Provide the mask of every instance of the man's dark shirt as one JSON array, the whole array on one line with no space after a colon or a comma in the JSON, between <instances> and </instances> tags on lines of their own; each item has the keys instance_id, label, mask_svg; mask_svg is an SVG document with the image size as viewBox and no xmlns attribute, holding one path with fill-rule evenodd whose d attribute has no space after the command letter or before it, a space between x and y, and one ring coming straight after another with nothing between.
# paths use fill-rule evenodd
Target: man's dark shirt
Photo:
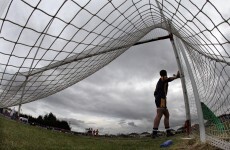
<instances>
[{"instance_id":1,"label":"man's dark shirt","mask_svg":"<svg viewBox=\"0 0 230 150\"><path fill-rule=\"evenodd\" d=\"M166 97L168 89L168 82L170 82L174 80L175 79L169 78L167 79L163 81L164 80L160 80L162 79L160 78L156 86L156 88L154 92L154 95L156 99L162 99L160 98L166 99Z\"/></svg>"}]
</instances>

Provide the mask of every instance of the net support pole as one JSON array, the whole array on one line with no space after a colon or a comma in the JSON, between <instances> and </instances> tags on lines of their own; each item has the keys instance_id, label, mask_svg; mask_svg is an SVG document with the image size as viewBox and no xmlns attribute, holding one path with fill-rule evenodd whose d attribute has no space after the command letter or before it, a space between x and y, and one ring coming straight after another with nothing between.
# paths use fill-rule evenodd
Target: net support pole
<instances>
[{"instance_id":1,"label":"net support pole","mask_svg":"<svg viewBox=\"0 0 230 150\"><path fill-rule=\"evenodd\" d=\"M200 136L200 141L204 143L206 142L206 138L205 131L203 115L200 99L197 87L193 73L190 65L185 52L184 50L181 50L181 53L183 57L188 71L189 77L191 82L194 95L195 99L195 101L197 112L199 124ZM179 47L183 47L181 43L178 40Z\"/></svg>"},{"instance_id":2,"label":"net support pole","mask_svg":"<svg viewBox=\"0 0 230 150\"><path fill-rule=\"evenodd\" d=\"M176 60L178 68L179 68L179 70L181 78L180 77L181 81L182 87L184 99L185 106L186 116L186 122L188 119L191 123L190 107L189 106L188 95L186 85L184 74L184 73L181 63L181 59L178 51L175 45L174 38L173 40L173 35L171 32L170 37L170 41L172 45ZM191 128L191 124L189 124L189 128Z\"/></svg>"},{"instance_id":3,"label":"net support pole","mask_svg":"<svg viewBox=\"0 0 230 150\"><path fill-rule=\"evenodd\" d=\"M29 76L25 76L26 78L26 79L22 85L22 89L23 87L22 92L20 99L20 101L18 109L18 119L20 117L20 113L22 102L22 100L24 96L25 87L27 83L28 79Z\"/></svg>"}]
</instances>

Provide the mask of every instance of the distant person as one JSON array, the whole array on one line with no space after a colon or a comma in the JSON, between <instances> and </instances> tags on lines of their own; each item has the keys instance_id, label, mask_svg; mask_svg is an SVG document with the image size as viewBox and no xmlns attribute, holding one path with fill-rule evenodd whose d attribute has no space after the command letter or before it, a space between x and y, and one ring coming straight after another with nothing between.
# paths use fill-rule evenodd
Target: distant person
<instances>
[{"instance_id":1,"label":"distant person","mask_svg":"<svg viewBox=\"0 0 230 150\"><path fill-rule=\"evenodd\" d=\"M96 132L96 136L98 136L99 132L97 128Z\"/></svg>"},{"instance_id":2,"label":"distant person","mask_svg":"<svg viewBox=\"0 0 230 150\"><path fill-rule=\"evenodd\" d=\"M93 129L91 128L90 127L89 134L90 135L92 136L93 134Z\"/></svg>"},{"instance_id":3,"label":"distant person","mask_svg":"<svg viewBox=\"0 0 230 150\"><path fill-rule=\"evenodd\" d=\"M96 134L96 131L94 129L93 131L93 136L97 135Z\"/></svg>"},{"instance_id":4,"label":"distant person","mask_svg":"<svg viewBox=\"0 0 230 150\"><path fill-rule=\"evenodd\" d=\"M175 79L180 78L180 75L179 70L176 76L175 74L174 77L167 77L167 71L165 70L161 70L160 73L160 78L158 82L157 83L156 88L154 92L155 99L155 103L157 108L157 113L155 117L153 127L152 138L154 138L158 136L157 134L160 121L163 115L164 115L164 124L166 131L166 135L168 136L172 136L175 135L171 132L169 124L169 112L167 108L167 98L168 86L168 82L170 82L174 80Z\"/></svg>"},{"instance_id":5,"label":"distant person","mask_svg":"<svg viewBox=\"0 0 230 150\"><path fill-rule=\"evenodd\" d=\"M10 113L10 115L11 119L15 119L15 108L13 108L13 109Z\"/></svg>"}]
</instances>

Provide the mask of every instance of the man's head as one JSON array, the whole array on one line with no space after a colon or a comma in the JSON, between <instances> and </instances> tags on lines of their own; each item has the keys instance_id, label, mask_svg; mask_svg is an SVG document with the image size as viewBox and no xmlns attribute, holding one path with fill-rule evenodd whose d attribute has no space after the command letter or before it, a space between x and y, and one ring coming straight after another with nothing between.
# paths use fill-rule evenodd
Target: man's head
<instances>
[{"instance_id":1,"label":"man's head","mask_svg":"<svg viewBox=\"0 0 230 150\"><path fill-rule=\"evenodd\" d=\"M162 77L167 76L167 71L165 70L161 70L160 73L161 78Z\"/></svg>"}]
</instances>

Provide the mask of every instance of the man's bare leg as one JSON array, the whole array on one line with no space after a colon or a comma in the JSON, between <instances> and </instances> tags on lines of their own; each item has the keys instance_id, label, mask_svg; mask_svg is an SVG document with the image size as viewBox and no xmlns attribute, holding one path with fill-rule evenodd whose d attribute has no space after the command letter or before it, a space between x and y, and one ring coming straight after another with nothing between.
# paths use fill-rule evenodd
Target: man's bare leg
<instances>
[{"instance_id":1,"label":"man's bare leg","mask_svg":"<svg viewBox=\"0 0 230 150\"><path fill-rule=\"evenodd\" d=\"M169 113L167 108L164 112L164 117L165 115L164 122L165 128L169 128Z\"/></svg>"},{"instance_id":2,"label":"man's bare leg","mask_svg":"<svg viewBox=\"0 0 230 150\"><path fill-rule=\"evenodd\" d=\"M159 108L157 108L157 113L155 117L153 125L153 129L152 138L153 138L157 137L158 127L160 123L160 121L162 117L163 113L163 109Z\"/></svg>"},{"instance_id":3,"label":"man's bare leg","mask_svg":"<svg viewBox=\"0 0 230 150\"><path fill-rule=\"evenodd\" d=\"M175 135L171 132L169 124L169 113L168 109L165 109L164 114L165 118L164 119L164 123L166 131L167 136L171 136Z\"/></svg>"},{"instance_id":4,"label":"man's bare leg","mask_svg":"<svg viewBox=\"0 0 230 150\"><path fill-rule=\"evenodd\" d=\"M154 126L152 127L157 128L158 128L158 127L160 123L161 117L162 119L163 111L162 110L164 109L158 108L157 107L157 112L156 116L154 120Z\"/></svg>"}]
</instances>

